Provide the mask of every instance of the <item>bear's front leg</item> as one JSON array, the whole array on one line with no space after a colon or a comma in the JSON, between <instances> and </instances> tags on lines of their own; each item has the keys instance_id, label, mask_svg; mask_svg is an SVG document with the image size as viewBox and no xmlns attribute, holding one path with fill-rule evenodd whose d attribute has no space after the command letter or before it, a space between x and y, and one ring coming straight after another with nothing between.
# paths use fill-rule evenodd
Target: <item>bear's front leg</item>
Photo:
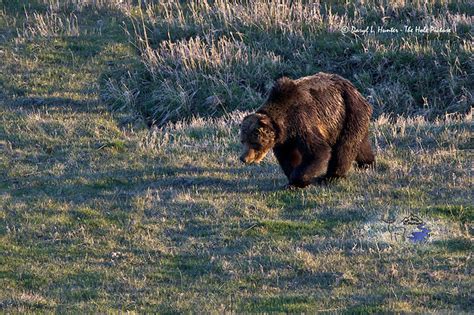
<instances>
[{"instance_id":1,"label":"bear's front leg","mask_svg":"<svg viewBox=\"0 0 474 315\"><path fill-rule=\"evenodd\" d=\"M287 144L274 147L274 154L287 178L290 179L290 177L296 167L301 164L302 160L302 155L298 149L295 144Z\"/></svg>"},{"instance_id":2,"label":"bear's front leg","mask_svg":"<svg viewBox=\"0 0 474 315\"><path fill-rule=\"evenodd\" d=\"M328 163L330 156L330 147L321 145L321 146L314 150L316 152L309 152L303 155L302 162L296 167L294 169L289 178L289 186L295 186L293 187L303 188L311 184L313 179L326 173Z\"/></svg>"}]
</instances>

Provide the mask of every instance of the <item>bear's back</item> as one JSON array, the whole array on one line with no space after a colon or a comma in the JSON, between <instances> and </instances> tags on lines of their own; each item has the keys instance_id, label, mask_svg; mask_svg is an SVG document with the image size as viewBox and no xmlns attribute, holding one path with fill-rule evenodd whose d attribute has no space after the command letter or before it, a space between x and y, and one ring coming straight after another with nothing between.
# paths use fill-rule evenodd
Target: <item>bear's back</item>
<instances>
[{"instance_id":1,"label":"bear's back","mask_svg":"<svg viewBox=\"0 0 474 315\"><path fill-rule=\"evenodd\" d=\"M344 79L336 75L321 72L314 75L305 77L295 80L296 85L299 92L303 97L304 102L296 106L304 107L297 110L305 113L305 115L311 118L318 131L329 143L334 144L338 137L344 123L345 115L346 110L340 84Z\"/></svg>"}]
</instances>

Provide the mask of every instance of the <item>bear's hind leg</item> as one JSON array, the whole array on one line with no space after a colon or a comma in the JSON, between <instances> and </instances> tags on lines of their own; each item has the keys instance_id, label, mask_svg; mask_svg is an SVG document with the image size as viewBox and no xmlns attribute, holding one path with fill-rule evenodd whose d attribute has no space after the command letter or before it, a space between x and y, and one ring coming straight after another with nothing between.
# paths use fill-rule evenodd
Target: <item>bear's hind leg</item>
<instances>
[{"instance_id":1,"label":"bear's hind leg","mask_svg":"<svg viewBox=\"0 0 474 315\"><path fill-rule=\"evenodd\" d=\"M372 150L368 135L369 134L367 134L362 141L359 147L359 150L355 160L356 160L358 168L366 169L374 166L375 164L375 156Z\"/></svg>"},{"instance_id":2,"label":"bear's hind leg","mask_svg":"<svg viewBox=\"0 0 474 315\"><path fill-rule=\"evenodd\" d=\"M357 149L354 144L355 143L343 143L339 145L334 147L332 153L331 158L328 165L328 170L326 175L326 179L331 180L340 178L344 178L350 169L352 163L355 159L357 153Z\"/></svg>"},{"instance_id":3,"label":"bear's hind leg","mask_svg":"<svg viewBox=\"0 0 474 315\"><path fill-rule=\"evenodd\" d=\"M360 146L364 138L368 133L369 116L364 113L351 112L346 119L346 125L336 145L332 148L332 152L328 167L326 178L330 180L340 178L344 178L350 169L353 161L355 160L359 152Z\"/></svg>"}]
</instances>

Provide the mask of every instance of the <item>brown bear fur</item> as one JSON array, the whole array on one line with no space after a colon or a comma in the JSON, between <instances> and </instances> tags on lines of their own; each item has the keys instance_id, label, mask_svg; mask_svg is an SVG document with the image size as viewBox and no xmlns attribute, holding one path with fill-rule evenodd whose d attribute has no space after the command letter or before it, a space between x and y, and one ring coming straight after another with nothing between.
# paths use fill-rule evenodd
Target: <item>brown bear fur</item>
<instances>
[{"instance_id":1,"label":"brown bear fur","mask_svg":"<svg viewBox=\"0 0 474 315\"><path fill-rule=\"evenodd\" d=\"M289 186L304 187L317 177L325 174L324 179L333 179L346 176L354 159L360 168L374 164L375 158L370 145L368 132L370 119L372 112L371 106L349 81L335 74L317 73L317 74L295 80L283 77L275 83L265 104L254 113L244 118L241 127L241 141L245 148L240 160L246 163L259 163L271 148L289 181Z\"/></svg>"}]
</instances>

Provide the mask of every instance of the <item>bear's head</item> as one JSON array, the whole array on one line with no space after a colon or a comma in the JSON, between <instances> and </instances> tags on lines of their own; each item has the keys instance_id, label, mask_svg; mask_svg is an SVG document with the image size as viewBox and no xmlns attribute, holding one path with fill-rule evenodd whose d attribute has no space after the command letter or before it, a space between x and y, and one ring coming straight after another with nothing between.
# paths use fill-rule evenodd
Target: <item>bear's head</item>
<instances>
[{"instance_id":1,"label":"bear's head","mask_svg":"<svg viewBox=\"0 0 474 315\"><path fill-rule=\"evenodd\" d=\"M268 152L275 144L275 132L270 119L267 115L256 113L245 117L241 124L240 137L241 142L244 148L243 152L240 158L241 161L247 164L258 163L263 160Z\"/></svg>"}]
</instances>

